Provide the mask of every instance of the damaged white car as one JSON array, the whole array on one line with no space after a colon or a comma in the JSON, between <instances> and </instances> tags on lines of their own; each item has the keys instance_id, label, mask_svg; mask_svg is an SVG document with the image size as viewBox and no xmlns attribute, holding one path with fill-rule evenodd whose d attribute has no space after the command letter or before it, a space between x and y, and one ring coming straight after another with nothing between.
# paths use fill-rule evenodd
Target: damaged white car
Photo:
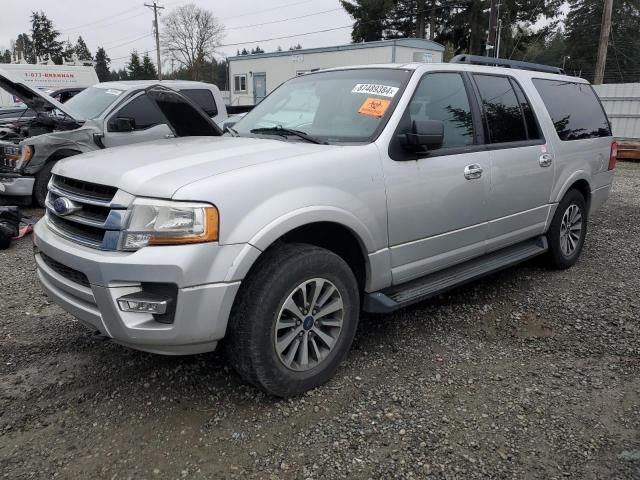
<instances>
[{"instance_id":1,"label":"damaged white car","mask_svg":"<svg viewBox=\"0 0 640 480\"><path fill-rule=\"evenodd\" d=\"M48 95L17 82L0 73L0 87L20 98L35 115L0 125L0 196L5 203L18 204L30 203L32 197L40 206L44 206L51 170L58 160L89 151L159 139L187 136L218 136L223 132L217 125L228 119L221 93L215 85L186 81L134 81L101 83L82 91L63 105Z\"/></svg>"}]
</instances>

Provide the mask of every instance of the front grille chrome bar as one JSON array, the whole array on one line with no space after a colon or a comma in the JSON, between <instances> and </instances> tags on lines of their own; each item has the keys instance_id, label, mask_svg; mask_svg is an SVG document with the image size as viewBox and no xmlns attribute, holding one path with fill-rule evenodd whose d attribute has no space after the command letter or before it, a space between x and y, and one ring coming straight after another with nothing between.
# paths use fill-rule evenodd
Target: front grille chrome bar
<instances>
[{"instance_id":1,"label":"front grille chrome bar","mask_svg":"<svg viewBox=\"0 0 640 480\"><path fill-rule=\"evenodd\" d=\"M110 251L118 249L121 233L126 223L128 208L134 201L134 196L116 188L69 178L53 175L48 186L49 192L46 199L46 215L47 223L51 230L60 236L75 243L91 248ZM72 201L76 206L76 211L66 215L59 215L54 207L55 201L59 198L65 198Z\"/></svg>"}]
</instances>

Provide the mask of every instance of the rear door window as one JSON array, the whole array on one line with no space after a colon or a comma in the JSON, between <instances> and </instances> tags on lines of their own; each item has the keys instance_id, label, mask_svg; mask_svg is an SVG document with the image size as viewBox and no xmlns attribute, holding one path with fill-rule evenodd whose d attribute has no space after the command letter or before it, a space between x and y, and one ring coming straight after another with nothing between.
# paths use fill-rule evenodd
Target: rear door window
<instances>
[{"instance_id":1,"label":"rear door window","mask_svg":"<svg viewBox=\"0 0 640 480\"><path fill-rule=\"evenodd\" d=\"M218 112L215 100L211 91L206 89L184 89L179 92L187 97L195 103L210 117L216 116Z\"/></svg>"},{"instance_id":2,"label":"rear door window","mask_svg":"<svg viewBox=\"0 0 640 480\"><path fill-rule=\"evenodd\" d=\"M112 126L116 118L131 118L134 123L134 130L144 130L160 124L165 124L166 120L154 102L149 99L145 93L131 101L123 107L114 115L109 123L109 131L116 131Z\"/></svg>"},{"instance_id":3,"label":"rear door window","mask_svg":"<svg viewBox=\"0 0 640 480\"><path fill-rule=\"evenodd\" d=\"M489 137L489 142L493 144L511 142L524 141L528 140L523 112L510 80L506 77L501 76L473 74L474 78L479 91L484 115L486 119Z\"/></svg>"},{"instance_id":4,"label":"rear door window","mask_svg":"<svg viewBox=\"0 0 640 480\"><path fill-rule=\"evenodd\" d=\"M513 85L523 112L528 138L530 140L540 139L541 135L539 129L533 110L528 100L521 87L516 82L512 80L512 85Z\"/></svg>"},{"instance_id":5,"label":"rear door window","mask_svg":"<svg viewBox=\"0 0 640 480\"><path fill-rule=\"evenodd\" d=\"M611 136L610 126L603 109L595 93L590 85L560 80L534 79L533 82L541 97L550 115L559 138L565 141Z\"/></svg>"}]
</instances>

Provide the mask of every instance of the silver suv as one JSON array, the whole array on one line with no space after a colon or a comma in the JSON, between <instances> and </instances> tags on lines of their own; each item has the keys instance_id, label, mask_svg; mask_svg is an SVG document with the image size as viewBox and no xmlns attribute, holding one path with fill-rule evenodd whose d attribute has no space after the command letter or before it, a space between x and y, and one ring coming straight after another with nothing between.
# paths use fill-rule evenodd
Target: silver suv
<instances>
[{"instance_id":1,"label":"silver suv","mask_svg":"<svg viewBox=\"0 0 640 480\"><path fill-rule=\"evenodd\" d=\"M190 354L211 351L222 340L232 364L247 381L276 396L297 395L330 379L351 347L361 310L384 313L425 299L489 273L542 254L558 269L574 265L584 245L589 214L607 200L617 153L607 118L591 86L585 80L560 74L557 69L531 64L510 64L511 68L475 65L486 60L463 57L458 63L385 65L342 68L303 75L283 84L221 137L171 139L88 153L59 162L49 185L46 216L35 227L37 274L50 297L93 330L131 348L163 354Z\"/></svg>"}]
</instances>

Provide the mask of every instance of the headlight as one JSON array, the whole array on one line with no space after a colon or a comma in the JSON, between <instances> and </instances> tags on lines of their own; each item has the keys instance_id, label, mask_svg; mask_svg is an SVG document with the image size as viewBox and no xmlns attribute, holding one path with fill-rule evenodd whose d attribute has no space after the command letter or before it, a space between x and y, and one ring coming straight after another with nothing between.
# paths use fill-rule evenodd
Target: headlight
<instances>
[{"instance_id":1,"label":"headlight","mask_svg":"<svg viewBox=\"0 0 640 480\"><path fill-rule=\"evenodd\" d=\"M33 147L25 145L5 145L4 148L5 159L9 161L9 162L14 168L18 169L28 163L31 158L33 154Z\"/></svg>"},{"instance_id":2,"label":"headlight","mask_svg":"<svg viewBox=\"0 0 640 480\"><path fill-rule=\"evenodd\" d=\"M127 225L121 238L120 249L131 251L150 245L173 245L218 241L219 217L217 208L209 204L178 202L139 198L134 201L128 213Z\"/></svg>"}]
</instances>

